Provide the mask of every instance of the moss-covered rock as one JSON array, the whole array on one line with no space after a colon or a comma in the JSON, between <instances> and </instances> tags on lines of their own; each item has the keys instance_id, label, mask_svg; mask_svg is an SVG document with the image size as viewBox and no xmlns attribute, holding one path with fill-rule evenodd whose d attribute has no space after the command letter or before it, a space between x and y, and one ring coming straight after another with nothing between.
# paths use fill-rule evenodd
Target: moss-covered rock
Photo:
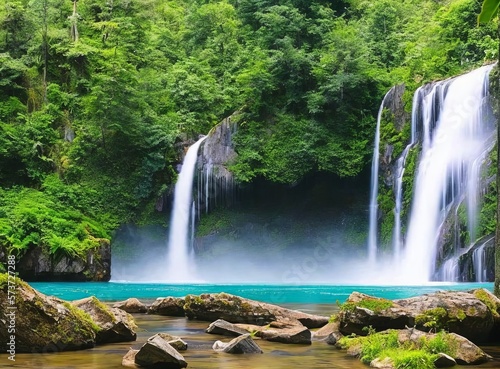
<instances>
[{"instance_id":1,"label":"moss-covered rock","mask_svg":"<svg viewBox=\"0 0 500 369\"><path fill-rule=\"evenodd\" d=\"M132 316L121 309L109 307L97 299L97 298L93 296L72 302L73 305L90 315L90 316L99 328L97 334L96 341L98 344L107 343L122 342L135 341L137 336L135 330L137 327Z\"/></svg>"},{"instance_id":2,"label":"moss-covered rock","mask_svg":"<svg viewBox=\"0 0 500 369\"><path fill-rule=\"evenodd\" d=\"M359 357L362 361L368 364L385 360L391 363L393 368L408 368L431 369L436 367L436 363L444 356L448 356L460 364L479 364L488 361L491 357L467 339L454 333L441 332L436 334L425 332L412 328L400 330L388 330L371 334L367 336L343 337L337 343L337 348L346 349L348 354Z\"/></svg>"},{"instance_id":3,"label":"moss-covered rock","mask_svg":"<svg viewBox=\"0 0 500 369\"><path fill-rule=\"evenodd\" d=\"M186 316L190 319L196 319L210 321L214 321L218 319L222 319L232 323L243 323L261 325L265 325L275 321L287 322L293 325L303 325L309 328L318 328L323 326L328 323L328 317L309 314L294 310L287 309L276 305L264 303L225 293L217 294L203 294L199 296L189 295L185 297L185 302L184 309Z\"/></svg>"},{"instance_id":4,"label":"moss-covered rock","mask_svg":"<svg viewBox=\"0 0 500 369\"><path fill-rule=\"evenodd\" d=\"M149 307L148 312L150 314L162 315L167 316L185 316L184 307L185 301L183 298L171 297L164 298L159 298Z\"/></svg>"},{"instance_id":5,"label":"moss-covered rock","mask_svg":"<svg viewBox=\"0 0 500 369\"><path fill-rule=\"evenodd\" d=\"M28 281L109 281L111 276L111 249L109 240L102 238L98 239L94 239L96 247L82 251L82 255L75 254L71 255L64 254L60 255L52 254L47 248L39 247L30 248L20 259L17 267L20 277Z\"/></svg>"},{"instance_id":6,"label":"moss-covered rock","mask_svg":"<svg viewBox=\"0 0 500 369\"><path fill-rule=\"evenodd\" d=\"M471 293L458 291L438 291L433 293L406 299L396 300L395 302L408 310L411 315L415 318L415 323L417 327L423 330L431 330L438 331L442 329L459 334L475 342L484 342L488 340L489 335L493 328L494 324L493 312L479 299Z\"/></svg>"},{"instance_id":7,"label":"moss-covered rock","mask_svg":"<svg viewBox=\"0 0 500 369\"><path fill-rule=\"evenodd\" d=\"M96 335L99 329L88 314L60 299L42 294L34 289L22 280L9 278L6 274L0 274L0 309L4 316L0 321L0 342L8 342L14 337L16 353L51 352L69 351L89 348L94 346L96 342ZM16 299L8 299L14 295ZM15 287L9 289L10 285Z\"/></svg>"},{"instance_id":8,"label":"moss-covered rock","mask_svg":"<svg viewBox=\"0 0 500 369\"><path fill-rule=\"evenodd\" d=\"M495 327L495 316L498 312L497 302L492 294L485 290L476 290L471 293L459 291L440 291L410 298L390 301L356 292L352 293L345 303L341 307L338 317L340 324L340 331L344 334L366 335L372 331L382 331L388 329L401 329L414 326L421 330L437 332L443 330L459 334L475 342L484 342L488 340Z\"/></svg>"},{"instance_id":9,"label":"moss-covered rock","mask_svg":"<svg viewBox=\"0 0 500 369\"><path fill-rule=\"evenodd\" d=\"M341 307L338 315L341 333L348 335L353 333L359 335L367 335L366 327L372 327L376 330L394 329L403 328L407 325L413 325L413 320L408 311L392 301L364 294L357 292L353 292Z\"/></svg>"}]
</instances>

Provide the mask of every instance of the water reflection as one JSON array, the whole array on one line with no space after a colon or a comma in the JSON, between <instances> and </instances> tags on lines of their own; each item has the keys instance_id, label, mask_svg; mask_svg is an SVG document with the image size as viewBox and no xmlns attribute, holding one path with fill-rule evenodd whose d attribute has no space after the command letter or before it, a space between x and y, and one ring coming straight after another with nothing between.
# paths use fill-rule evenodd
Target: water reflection
<instances>
[{"instance_id":1,"label":"water reflection","mask_svg":"<svg viewBox=\"0 0 500 369\"><path fill-rule=\"evenodd\" d=\"M45 354L17 354L15 363L11 364L3 353L0 357L0 367L50 369L122 369L121 362L124 355L131 348L139 348L149 337L158 332L167 332L173 335L181 336L188 344L188 350L182 353L188 363L188 368L195 369L271 369L309 368L340 369L364 369L368 367L356 359L346 356L345 352L336 349L322 342L314 342L310 345L290 345L275 343L256 339L265 354L245 355L233 355L214 352L211 347L216 340L227 341L231 338L204 333L209 322L190 321L184 318L177 318L138 314L135 317L139 328L137 342L111 344L97 347L93 349L81 351ZM482 365L478 368L485 369L500 368L500 346L489 346L484 349L497 359L493 362ZM333 305L317 305L306 310L324 314L331 311Z\"/></svg>"}]
</instances>

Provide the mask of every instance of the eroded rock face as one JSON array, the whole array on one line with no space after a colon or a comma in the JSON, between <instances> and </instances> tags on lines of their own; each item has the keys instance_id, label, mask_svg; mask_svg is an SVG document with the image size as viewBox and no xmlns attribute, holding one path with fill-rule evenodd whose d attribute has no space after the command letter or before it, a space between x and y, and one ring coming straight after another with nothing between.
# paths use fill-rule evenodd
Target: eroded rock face
<instances>
[{"instance_id":1,"label":"eroded rock face","mask_svg":"<svg viewBox=\"0 0 500 369\"><path fill-rule=\"evenodd\" d=\"M228 343L225 343L221 341L216 341L213 346L213 349L218 352L221 352L233 354L243 354L264 353L261 349L253 340L249 334L245 334L235 338Z\"/></svg>"},{"instance_id":2,"label":"eroded rock face","mask_svg":"<svg viewBox=\"0 0 500 369\"><path fill-rule=\"evenodd\" d=\"M109 240L105 239L99 239L99 247L89 250L84 258L72 258L65 256L55 259L40 247L36 247L29 250L20 260L17 267L20 277L28 281L109 281L111 277L111 249Z\"/></svg>"},{"instance_id":3,"label":"eroded rock face","mask_svg":"<svg viewBox=\"0 0 500 369\"><path fill-rule=\"evenodd\" d=\"M184 298L169 297L164 298L159 298L150 306L148 310L148 314L153 314L167 316L185 316L184 306L185 302Z\"/></svg>"},{"instance_id":4,"label":"eroded rock face","mask_svg":"<svg viewBox=\"0 0 500 369\"><path fill-rule=\"evenodd\" d=\"M93 347L96 342L96 332L98 328L88 314L68 303L55 297L47 296L37 291L20 279L16 279L16 295L15 304L11 305L8 298L7 274L0 274L0 342L8 343L12 332L15 336L15 353L47 353L85 349ZM16 307L15 314L12 314L11 306ZM9 333L9 325L16 330Z\"/></svg>"},{"instance_id":5,"label":"eroded rock face","mask_svg":"<svg viewBox=\"0 0 500 369\"><path fill-rule=\"evenodd\" d=\"M105 343L124 342L135 341L137 336L135 330L137 327L132 316L121 309L114 308L110 308L95 297L91 297L74 301L71 303L76 307L87 312L100 329L97 333L96 341L98 344Z\"/></svg>"},{"instance_id":6,"label":"eroded rock face","mask_svg":"<svg viewBox=\"0 0 500 369\"><path fill-rule=\"evenodd\" d=\"M225 293L217 294L203 294L199 296L186 295L184 308L186 315L189 319L195 319L211 321L222 319L232 323L243 323L261 325L265 325L275 321L282 321L292 325L303 325L309 328L318 328L328 323L328 317L308 314L270 304L260 302Z\"/></svg>"}]
</instances>

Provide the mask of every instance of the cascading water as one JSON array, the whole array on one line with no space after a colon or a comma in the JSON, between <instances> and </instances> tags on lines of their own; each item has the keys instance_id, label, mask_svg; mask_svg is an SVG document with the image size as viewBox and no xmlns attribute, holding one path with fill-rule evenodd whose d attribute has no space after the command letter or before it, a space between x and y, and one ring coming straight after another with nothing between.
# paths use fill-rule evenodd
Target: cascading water
<instances>
[{"instance_id":1,"label":"cascading water","mask_svg":"<svg viewBox=\"0 0 500 369\"><path fill-rule=\"evenodd\" d=\"M195 170L197 162L197 156L199 147L206 138L205 135L189 148L185 156L179 176L175 186L173 210L171 217L167 258L167 271L168 281L175 282L183 282L196 280L194 268L194 261L191 257L189 236L193 229L190 224L193 220L192 216L193 208L193 182Z\"/></svg>"},{"instance_id":2,"label":"cascading water","mask_svg":"<svg viewBox=\"0 0 500 369\"><path fill-rule=\"evenodd\" d=\"M494 135L495 128L490 119L484 119L488 108L485 100L488 90L488 75L492 66L486 66L461 76L434 84L432 88L414 108L421 108L422 126L419 132L415 129L421 144L422 150L415 180L411 213L403 258L400 267L399 276L403 281L411 283L420 283L429 281L433 276L440 228L450 208L467 198L469 234L475 234L470 228L474 226L477 218L477 183L480 179L476 170L479 158L484 157L485 147L491 146L491 139Z\"/></svg>"},{"instance_id":3,"label":"cascading water","mask_svg":"<svg viewBox=\"0 0 500 369\"><path fill-rule=\"evenodd\" d=\"M375 138L373 155L371 173L370 199L369 212L369 228L368 251L368 258L370 262L374 262L376 260L377 252L377 226L378 204L377 200L378 192L379 155L380 137L380 126L384 109L386 105L386 100L393 90L393 88L386 93L383 99L379 109L377 118Z\"/></svg>"}]
</instances>

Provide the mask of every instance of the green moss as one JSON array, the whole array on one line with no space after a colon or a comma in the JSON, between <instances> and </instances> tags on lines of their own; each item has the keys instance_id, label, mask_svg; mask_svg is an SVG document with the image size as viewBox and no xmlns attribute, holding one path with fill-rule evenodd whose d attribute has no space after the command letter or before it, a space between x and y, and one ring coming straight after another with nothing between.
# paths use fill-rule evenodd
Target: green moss
<instances>
[{"instance_id":1,"label":"green moss","mask_svg":"<svg viewBox=\"0 0 500 369\"><path fill-rule=\"evenodd\" d=\"M459 308L456 312L455 316L459 321L463 321L467 316L464 310L460 309Z\"/></svg>"},{"instance_id":2,"label":"green moss","mask_svg":"<svg viewBox=\"0 0 500 369\"><path fill-rule=\"evenodd\" d=\"M393 362L395 367L399 369L429 369L434 368L434 362L437 353L444 353L453 356L456 351L456 344L450 336L443 332L436 335L430 339L424 337L418 342L408 342L401 343L398 339L398 330L391 330L372 334L365 337L354 336L352 337L342 337L337 343L342 349L346 349L359 347L360 351L360 360L367 364L376 358L383 359L388 358Z\"/></svg>"},{"instance_id":3,"label":"green moss","mask_svg":"<svg viewBox=\"0 0 500 369\"><path fill-rule=\"evenodd\" d=\"M0 289L4 289L8 284L8 274L6 273L0 273Z\"/></svg>"},{"instance_id":4,"label":"green moss","mask_svg":"<svg viewBox=\"0 0 500 369\"><path fill-rule=\"evenodd\" d=\"M332 314L329 319L328 323L331 323L339 321L339 318L337 314Z\"/></svg>"},{"instance_id":5,"label":"green moss","mask_svg":"<svg viewBox=\"0 0 500 369\"><path fill-rule=\"evenodd\" d=\"M70 303L68 302L64 302L63 305L69 310L70 314L74 315L77 319L79 321L85 322L87 324L91 327L94 332L98 333L101 329L93 320L90 315L81 309L78 308L74 306ZM74 326L77 328L78 324Z\"/></svg>"},{"instance_id":6,"label":"green moss","mask_svg":"<svg viewBox=\"0 0 500 369\"><path fill-rule=\"evenodd\" d=\"M394 366L398 369L434 369L435 367L434 362L438 355L430 354L423 350L413 350L411 351L397 350L394 352L389 351L384 354L392 359Z\"/></svg>"},{"instance_id":7,"label":"green moss","mask_svg":"<svg viewBox=\"0 0 500 369\"><path fill-rule=\"evenodd\" d=\"M112 313L110 309L107 305L103 303L94 296L91 297L91 298L94 304L105 314L110 318L113 323L117 322L116 321L116 318L114 314Z\"/></svg>"},{"instance_id":8,"label":"green moss","mask_svg":"<svg viewBox=\"0 0 500 369\"><path fill-rule=\"evenodd\" d=\"M447 327L448 318L448 314L446 310L441 307L425 310L423 313L416 316L415 320L416 326L423 326L430 329L438 331Z\"/></svg>"},{"instance_id":9,"label":"green moss","mask_svg":"<svg viewBox=\"0 0 500 369\"><path fill-rule=\"evenodd\" d=\"M489 310L490 310L494 317L500 317L500 315L498 312L498 307L496 302L492 297L486 290L482 289L476 289L474 292L474 296L477 298L486 305Z\"/></svg>"},{"instance_id":10,"label":"green moss","mask_svg":"<svg viewBox=\"0 0 500 369\"><path fill-rule=\"evenodd\" d=\"M375 298L368 297L358 302L346 302L340 306L341 311L354 311L356 307L366 308L376 313L380 313L382 311L390 308L393 306L393 302L389 300L385 299Z\"/></svg>"},{"instance_id":11,"label":"green moss","mask_svg":"<svg viewBox=\"0 0 500 369\"><path fill-rule=\"evenodd\" d=\"M422 347L427 352L436 354L440 353L444 353L451 356L455 356L458 348L458 345L454 338L453 338L443 331L439 331L432 339L423 338L420 343L420 347Z\"/></svg>"}]
</instances>

